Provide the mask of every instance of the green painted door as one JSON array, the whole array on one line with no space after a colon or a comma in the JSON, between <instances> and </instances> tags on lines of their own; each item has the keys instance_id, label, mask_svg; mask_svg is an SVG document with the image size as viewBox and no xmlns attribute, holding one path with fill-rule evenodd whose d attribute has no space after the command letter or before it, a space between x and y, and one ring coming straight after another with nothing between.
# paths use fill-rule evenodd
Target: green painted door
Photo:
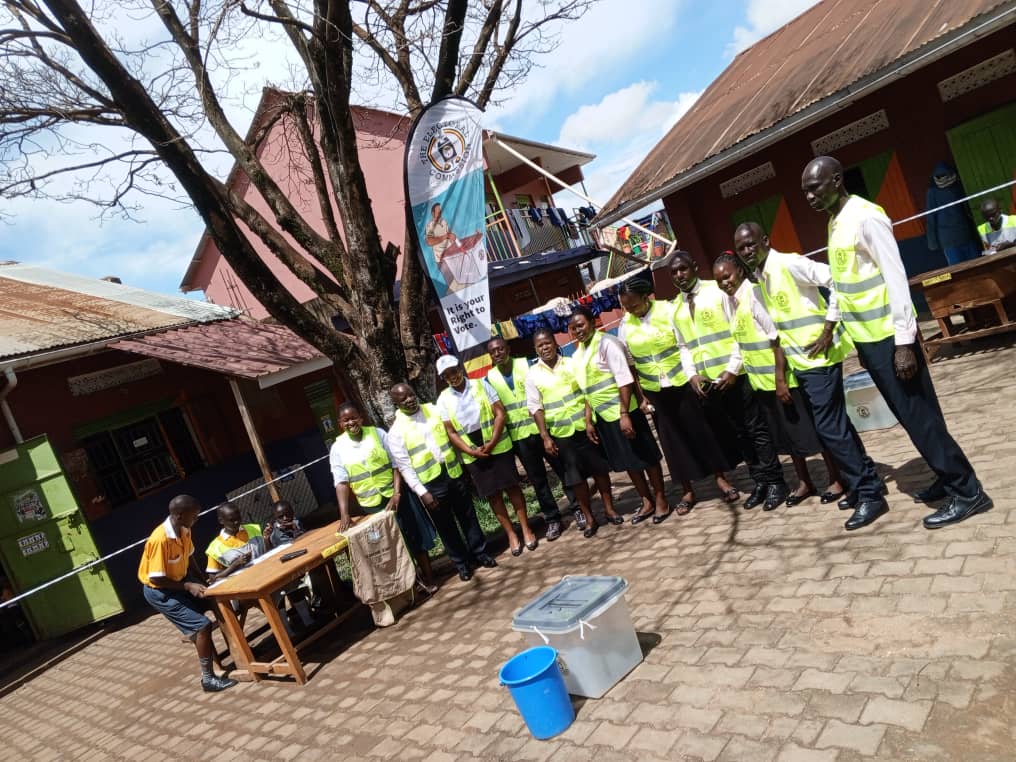
<instances>
[{"instance_id":1,"label":"green painted door","mask_svg":"<svg viewBox=\"0 0 1016 762\"><path fill-rule=\"evenodd\" d=\"M41 436L0 454L0 557L17 591L21 592L52 579L99 556L89 529L66 480L56 455L45 436ZM20 604L39 638L51 638L120 613L123 609L105 567L102 563L30 597Z\"/></svg>"},{"instance_id":2,"label":"green painted door","mask_svg":"<svg viewBox=\"0 0 1016 762\"><path fill-rule=\"evenodd\" d=\"M965 191L970 194L1016 179L1016 104L1012 104L967 122L948 131L947 136ZM1011 201L1016 195L1012 187L992 194L1007 210L1011 210ZM980 204L984 197L972 199L970 205L976 221L981 222Z\"/></svg>"}]
</instances>

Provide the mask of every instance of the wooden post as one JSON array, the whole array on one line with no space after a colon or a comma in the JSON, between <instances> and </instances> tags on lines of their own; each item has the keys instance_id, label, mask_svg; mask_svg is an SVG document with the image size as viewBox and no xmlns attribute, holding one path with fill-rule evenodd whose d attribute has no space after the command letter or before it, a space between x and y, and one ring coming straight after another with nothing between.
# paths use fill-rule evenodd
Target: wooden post
<instances>
[{"instance_id":1,"label":"wooden post","mask_svg":"<svg viewBox=\"0 0 1016 762\"><path fill-rule=\"evenodd\" d=\"M238 406L239 411L264 479L266 483L272 500L278 501L282 498L275 484L271 483L273 478L262 445L240 388L235 378L230 378L229 382Z\"/></svg>"}]
</instances>

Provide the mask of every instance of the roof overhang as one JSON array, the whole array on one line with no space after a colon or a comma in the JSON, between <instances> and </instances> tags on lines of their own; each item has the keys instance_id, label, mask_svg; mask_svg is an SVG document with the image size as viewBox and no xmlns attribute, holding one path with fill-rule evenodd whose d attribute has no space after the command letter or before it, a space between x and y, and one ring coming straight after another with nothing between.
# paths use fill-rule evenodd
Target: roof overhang
<instances>
[{"instance_id":1,"label":"roof overhang","mask_svg":"<svg viewBox=\"0 0 1016 762\"><path fill-rule=\"evenodd\" d=\"M503 142L530 160L537 163L550 173L556 175L572 167L581 167L595 159L595 155L577 150L564 148L487 130L488 139L484 142L484 155L488 169L495 177L525 164L499 145L497 140ZM491 140L490 137L496 137L497 141Z\"/></svg>"},{"instance_id":2,"label":"roof overhang","mask_svg":"<svg viewBox=\"0 0 1016 762\"><path fill-rule=\"evenodd\" d=\"M594 220L593 225L597 227L608 225L669 195L689 186L842 110L878 90L952 53L979 38L993 33L1012 23L1016 14L1016 4L1010 4L986 19L973 21L948 33L927 48L920 48L897 59L889 65L816 102L802 110L725 149L680 173L658 188L627 201Z\"/></svg>"}]
</instances>

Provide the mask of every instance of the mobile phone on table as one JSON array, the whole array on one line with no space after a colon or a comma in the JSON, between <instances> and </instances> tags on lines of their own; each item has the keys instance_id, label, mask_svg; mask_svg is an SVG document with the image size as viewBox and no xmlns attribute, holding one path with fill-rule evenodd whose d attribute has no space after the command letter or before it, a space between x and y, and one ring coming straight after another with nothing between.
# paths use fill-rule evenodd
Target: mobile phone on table
<instances>
[{"instance_id":1,"label":"mobile phone on table","mask_svg":"<svg viewBox=\"0 0 1016 762\"><path fill-rule=\"evenodd\" d=\"M281 562L286 562L294 559L304 555L309 551L305 548L285 553L280 558Z\"/></svg>"}]
</instances>

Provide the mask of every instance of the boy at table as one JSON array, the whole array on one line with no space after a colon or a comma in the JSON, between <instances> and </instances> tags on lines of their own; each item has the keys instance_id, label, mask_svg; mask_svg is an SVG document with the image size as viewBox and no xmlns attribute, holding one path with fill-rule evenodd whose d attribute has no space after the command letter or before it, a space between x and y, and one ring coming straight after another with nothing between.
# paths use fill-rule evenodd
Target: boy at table
<instances>
[{"instance_id":1,"label":"boy at table","mask_svg":"<svg viewBox=\"0 0 1016 762\"><path fill-rule=\"evenodd\" d=\"M222 529L206 548L207 559L206 572L211 582L227 576L264 553L266 544L260 526L255 523L242 524L240 510L230 502L225 502L217 507L217 518Z\"/></svg>"},{"instance_id":2,"label":"boy at table","mask_svg":"<svg viewBox=\"0 0 1016 762\"><path fill-rule=\"evenodd\" d=\"M169 503L169 517L153 531L146 542L138 571L138 577L143 586L143 594L147 602L177 627L181 633L195 644L202 674L201 685L205 692L218 692L236 685L236 680L216 676L212 668L213 646L211 638L212 621L204 614L210 607L204 600L205 587L203 574L193 558L194 548L190 530L198 518L201 507L195 498L180 494Z\"/></svg>"},{"instance_id":3,"label":"boy at table","mask_svg":"<svg viewBox=\"0 0 1016 762\"><path fill-rule=\"evenodd\" d=\"M293 541L304 533L304 529L300 521L296 518L294 508L288 500L279 500L273 506L274 516L265 529L264 536L267 550Z\"/></svg>"}]
</instances>

